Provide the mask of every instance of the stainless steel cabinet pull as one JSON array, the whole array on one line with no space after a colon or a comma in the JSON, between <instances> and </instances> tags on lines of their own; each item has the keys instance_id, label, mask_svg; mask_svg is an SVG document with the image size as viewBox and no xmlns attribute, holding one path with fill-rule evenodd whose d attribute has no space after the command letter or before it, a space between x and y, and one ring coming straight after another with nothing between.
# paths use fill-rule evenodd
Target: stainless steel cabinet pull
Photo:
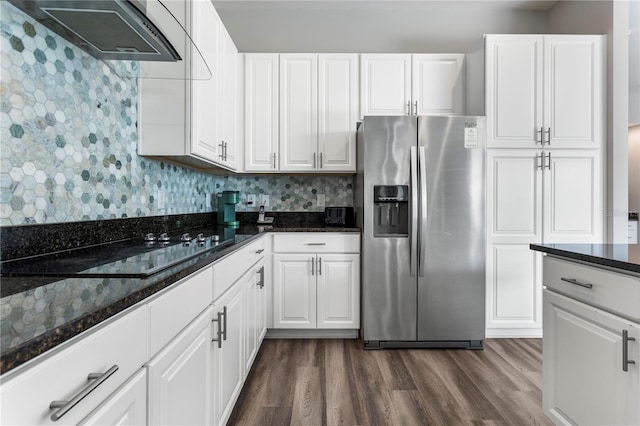
<instances>
[{"instance_id":1,"label":"stainless steel cabinet pull","mask_svg":"<svg viewBox=\"0 0 640 426\"><path fill-rule=\"evenodd\" d=\"M317 168L316 155L315 151L313 154L313 168Z\"/></svg>"},{"instance_id":2,"label":"stainless steel cabinet pull","mask_svg":"<svg viewBox=\"0 0 640 426\"><path fill-rule=\"evenodd\" d=\"M222 142L218 144L219 150L219 155L218 155L220 160L224 160L224 151L223 147L224 141L222 141Z\"/></svg>"},{"instance_id":3,"label":"stainless steel cabinet pull","mask_svg":"<svg viewBox=\"0 0 640 426\"><path fill-rule=\"evenodd\" d=\"M407 101L407 115L411 115L411 102L409 101Z\"/></svg>"},{"instance_id":4,"label":"stainless steel cabinet pull","mask_svg":"<svg viewBox=\"0 0 640 426\"><path fill-rule=\"evenodd\" d=\"M314 275L314 271L315 263L313 258L311 258L311 273L312 277Z\"/></svg>"},{"instance_id":5,"label":"stainless steel cabinet pull","mask_svg":"<svg viewBox=\"0 0 640 426\"><path fill-rule=\"evenodd\" d=\"M414 111L413 115L417 115L418 107L418 103L416 100L414 103Z\"/></svg>"},{"instance_id":6,"label":"stainless steel cabinet pull","mask_svg":"<svg viewBox=\"0 0 640 426\"><path fill-rule=\"evenodd\" d=\"M256 254L260 254L265 250L263 249L258 249L260 250L256 250Z\"/></svg>"},{"instance_id":7,"label":"stainless steel cabinet pull","mask_svg":"<svg viewBox=\"0 0 640 426\"><path fill-rule=\"evenodd\" d=\"M593 285L588 283L582 283L572 278L567 278L561 277L561 280L572 284L580 286L585 288L590 289L594 286Z\"/></svg>"},{"instance_id":8,"label":"stainless steel cabinet pull","mask_svg":"<svg viewBox=\"0 0 640 426\"><path fill-rule=\"evenodd\" d=\"M544 132L546 136L545 141L547 145L550 145L550 127Z\"/></svg>"},{"instance_id":9,"label":"stainless steel cabinet pull","mask_svg":"<svg viewBox=\"0 0 640 426\"><path fill-rule=\"evenodd\" d=\"M636 339L628 336L628 330L622 330L622 357L622 370L627 373L628 369L628 365L637 363L633 360L628 360L628 343L631 341L635 342Z\"/></svg>"},{"instance_id":10,"label":"stainless steel cabinet pull","mask_svg":"<svg viewBox=\"0 0 640 426\"><path fill-rule=\"evenodd\" d=\"M273 167L274 169L277 168L276 163L276 154L274 151L273 156Z\"/></svg>"},{"instance_id":11,"label":"stainless steel cabinet pull","mask_svg":"<svg viewBox=\"0 0 640 426\"><path fill-rule=\"evenodd\" d=\"M226 161L228 161L228 155L227 157L228 151L228 145L226 141L223 141L224 159Z\"/></svg>"},{"instance_id":12,"label":"stainless steel cabinet pull","mask_svg":"<svg viewBox=\"0 0 640 426\"><path fill-rule=\"evenodd\" d=\"M539 134L539 141L537 137L536 138L536 143L540 143L543 147L544 146L543 133L544 132L543 127L539 127L541 128L537 131L536 130L536 134Z\"/></svg>"},{"instance_id":13,"label":"stainless steel cabinet pull","mask_svg":"<svg viewBox=\"0 0 640 426\"><path fill-rule=\"evenodd\" d=\"M551 170L551 153L549 153L545 156L546 158L546 165L545 167L549 170Z\"/></svg>"},{"instance_id":14,"label":"stainless steel cabinet pull","mask_svg":"<svg viewBox=\"0 0 640 426\"><path fill-rule=\"evenodd\" d=\"M327 244L325 243L307 243L304 245L313 246L323 246Z\"/></svg>"},{"instance_id":15,"label":"stainless steel cabinet pull","mask_svg":"<svg viewBox=\"0 0 640 426\"><path fill-rule=\"evenodd\" d=\"M87 379L93 381L86 386L70 400L62 401L53 401L50 405L50 409L59 409L51 415L51 420L56 421L63 417L68 412L83 399L87 396L99 386L119 369L118 365L114 365L103 373L92 373L88 375Z\"/></svg>"},{"instance_id":16,"label":"stainless steel cabinet pull","mask_svg":"<svg viewBox=\"0 0 640 426\"><path fill-rule=\"evenodd\" d=\"M223 340L227 341L227 322L228 318L227 313L227 308L228 307L224 306L223 311L224 320L224 324L222 333L223 337Z\"/></svg>"},{"instance_id":17,"label":"stainless steel cabinet pull","mask_svg":"<svg viewBox=\"0 0 640 426\"><path fill-rule=\"evenodd\" d=\"M538 155L536 155L536 160L537 158L536 164L536 168L542 170L543 168L544 159L543 158L543 154L541 153Z\"/></svg>"},{"instance_id":18,"label":"stainless steel cabinet pull","mask_svg":"<svg viewBox=\"0 0 640 426\"><path fill-rule=\"evenodd\" d=\"M264 266L257 271L257 273L259 277L259 281L257 284L262 290L264 287Z\"/></svg>"},{"instance_id":19,"label":"stainless steel cabinet pull","mask_svg":"<svg viewBox=\"0 0 640 426\"><path fill-rule=\"evenodd\" d=\"M221 339L222 333L222 318L221 318L223 314L222 312L218 312L217 315L217 319L213 319L212 322L216 322L217 324L217 337L216 339L212 339L212 342L217 342L218 344L218 348L222 348L222 337Z\"/></svg>"},{"instance_id":20,"label":"stainless steel cabinet pull","mask_svg":"<svg viewBox=\"0 0 640 426\"><path fill-rule=\"evenodd\" d=\"M320 159L319 162L320 168L323 168L323 154L321 151L319 155Z\"/></svg>"},{"instance_id":21,"label":"stainless steel cabinet pull","mask_svg":"<svg viewBox=\"0 0 640 426\"><path fill-rule=\"evenodd\" d=\"M320 258L318 258L318 275L322 275L322 259Z\"/></svg>"}]
</instances>

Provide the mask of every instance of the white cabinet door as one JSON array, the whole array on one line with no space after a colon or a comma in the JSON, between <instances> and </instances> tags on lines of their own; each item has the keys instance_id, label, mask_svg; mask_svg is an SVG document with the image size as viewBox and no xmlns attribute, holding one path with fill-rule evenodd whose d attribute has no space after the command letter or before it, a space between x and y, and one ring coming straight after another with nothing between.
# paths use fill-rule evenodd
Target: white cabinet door
<instances>
[{"instance_id":1,"label":"white cabinet door","mask_svg":"<svg viewBox=\"0 0 640 426\"><path fill-rule=\"evenodd\" d=\"M83 425L97 425L128 426L147 425L147 380L146 369L143 368L119 389L102 405L86 418L79 423Z\"/></svg>"},{"instance_id":2,"label":"white cabinet door","mask_svg":"<svg viewBox=\"0 0 640 426\"><path fill-rule=\"evenodd\" d=\"M315 263L316 256L312 254L274 254L273 258L274 276L274 328L316 328L316 267Z\"/></svg>"},{"instance_id":3,"label":"white cabinet door","mask_svg":"<svg viewBox=\"0 0 640 426\"><path fill-rule=\"evenodd\" d=\"M214 310L213 339L223 339L219 342L215 341L211 343L212 377L214 399L213 424L225 424L231 413L236 400L242 388L244 377L243 344L244 313L243 312L243 285L234 285L218 300L214 304ZM217 335L219 329L221 334Z\"/></svg>"},{"instance_id":4,"label":"white cabinet door","mask_svg":"<svg viewBox=\"0 0 640 426\"><path fill-rule=\"evenodd\" d=\"M557 148L601 148L603 144L604 102L603 93L604 59L601 35L487 35L486 40L486 82L487 146L491 148L532 148L541 146L543 141L546 147Z\"/></svg>"},{"instance_id":5,"label":"white cabinet door","mask_svg":"<svg viewBox=\"0 0 640 426\"><path fill-rule=\"evenodd\" d=\"M216 75L220 64L218 51L221 21L212 5L208 2L191 1L192 37L202 55L211 69L213 76L210 80L192 80L184 83L190 85L190 92L191 106L190 111L191 135L191 154L200 157L205 160L216 162L221 162L220 155L220 142L218 136L220 132L219 115L219 83Z\"/></svg>"},{"instance_id":6,"label":"white cabinet door","mask_svg":"<svg viewBox=\"0 0 640 426\"><path fill-rule=\"evenodd\" d=\"M359 269L359 254L318 254L316 259L317 271L317 328L335 329L339 328L358 329L360 324Z\"/></svg>"},{"instance_id":7,"label":"white cabinet door","mask_svg":"<svg viewBox=\"0 0 640 426\"><path fill-rule=\"evenodd\" d=\"M279 125L279 54L246 54L245 61L245 171L277 172Z\"/></svg>"},{"instance_id":8,"label":"white cabinet door","mask_svg":"<svg viewBox=\"0 0 640 426\"><path fill-rule=\"evenodd\" d=\"M543 36L535 35L487 35L485 40L486 44L486 104L487 126L487 147L522 148L530 148L541 147L540 141L543 136L540 131L543 125Z\"/></svg>"},{"instance_id":9,"label":"white cabinet door","mask_svg":"<svg viewBox=\"0 0 640 426\"><path fill-rule=\"evenodd\" d=\"M196 319L154 358L148 363L149 397L149 424L160 425L210 424L211 402L211 376L210 372L211 330L211 322L212 308L210 307Z\"/></svg>"},{"instance_id":10,"label":"white cabinet door","mask_svg":"<svg viewBox=\"0 0 640 426\"><path fill-rule=\"evenodd\" d=\"M553 150L545 153L544 200L544 233L542 241L546 243L602 243L604 217L603 192L602 161L599 150Z\"/></svg>"},{"instance_id":11,"label":"white cabinet door","mask_svg":"<svg viewBox=\"0 0 640 426\"><path fill-rule=\"evenodd\" d=\"M317 108L317 54L280 54L280 61L280 171L309 171L317 169L317 165L319 160L317 150L318 119Z\"/></svg>"},{"instance_id":12,"label":"white cabinet door","mask_svg":"<svg viewBox=\"0 0 640 426\"><path fill-rule=\"evenodd\" d=\"M239 285L243 286L244 321L243 319L244 328L243 332L244 336L244 360L245 364L244 369L245 373L248 373L258 350L258 322L260 313L258 311L258 295L259 297L258 277L253 269L241 278Z\"/></svg>"},{"instance_id":13,"label":"white cabinet door","mask_svg":"<svg viewBox=\"0 0 640 426\"><path fill-rule=\"evenodd\" d=\"M220 122L219 121L220 128L219 139L222 146L219 155L223 163L229 168L235 170L238 166L238 142L236 133L237 123L236 117L237 103L237 59L238 51L232 39L222 24L218 25L219 49L219 68L222 74L217 78L218 84L218 91L221 101L217 99ZM216 79L215 75L212 79Z\"/></svg>"},{"instance_id":14,"label":"white cabinet door","mask_svg":"<svg viewBox=\"0 0 640 426\"><path fill-rule=\"evenodd\" d=\"M358 56L351 54L320 54L318 60L318 171L356 171L355 144L356 123L358 118Z\"/></svg>"},{"instance_id":15,"label":"white cabinet door","mask_svg":"<svg viewBox=\"0 0 640 426\"><path fill-rule=\"evenodd\" d=\"M543 411L557 424L640 424L640 330L637 324L552 292L545 289L544 316L545 330L543 345ZM636 363L624 366L623 353L625 345L628 352L628 358ZM622 337L623 329L636 341L625 342Z\"/></svg>"},{"instance_id":16,"label":"white cabinet door","mask_svg":"<svg viewBox=\"0 0 640 426\"><path fill-rule=\"evenodd\" d=\"M487 299L486 320L487 336L521 336L526 335L539 336L542 331L542 267L540 254L529 249L529 244L542 241L542 188L543 184L542 159L542 152L538 150L487 150Z\"/></svg>"},{"instance_id":17,"label":"white cabinet door","mask_svg":"<svg viewBox=\"0 0 640 426\"><path fill-rule=\"evenodd\" d=\"M603 96L603 81L604 69L602 36L580 35L544 35L544 82L545 86L544 119L545 132L550 132L545 135L551 148L600 148L603 144L604 101Z\"/></svg>"},{"instance_id":18,"label":"white cabinet door","mask_svg":"<svg viewBox=\"0 0 640 426\"><path fill-rule=\"evenodd\" d=\"M464 115L465 76L464 71L464 54L413 54L412 59L412 106L414 115Z\"/></svg>"},{"instance_id":19,"label":"white cabinet door","mask_svg":"<svg viewBox=\"0 0 640 426\"><path fill-rule=\"evenodd\" d=\"M360 116L375 115L407 115L411 113L410 107L411 99L411 54L362 54L361 59L361 78L360 82L361 110Z\"/></svg>"}]
</instances>

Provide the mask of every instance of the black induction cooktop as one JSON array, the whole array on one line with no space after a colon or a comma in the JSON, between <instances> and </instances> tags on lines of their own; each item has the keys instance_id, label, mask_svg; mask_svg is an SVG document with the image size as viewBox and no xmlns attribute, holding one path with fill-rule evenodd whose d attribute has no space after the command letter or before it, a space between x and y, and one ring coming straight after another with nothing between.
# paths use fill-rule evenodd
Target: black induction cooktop
<instances>
[{"instance_id":1,"label":"black induction cooktop","mask_svg":"<svg viewBox=\"0 0 640 426\"><path fill-rule=\"evenodd\" d=\"M93 246L8 261L0 262L0 276L12 277L23 276L101 278L146 278L205 253L220 250L247 239L251 235L234 235L225 239L215 240L209 236L203 241L191 240L187 241L147 242L140 240L124 240Z\"/></svg>"}]
</instances>

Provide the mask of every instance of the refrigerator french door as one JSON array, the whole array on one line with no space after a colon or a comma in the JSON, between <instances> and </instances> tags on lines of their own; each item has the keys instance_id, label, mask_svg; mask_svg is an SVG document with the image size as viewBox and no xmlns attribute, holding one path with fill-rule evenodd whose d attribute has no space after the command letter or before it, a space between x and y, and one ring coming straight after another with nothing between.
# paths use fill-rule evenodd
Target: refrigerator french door
<instances>
[{"instance_id":1,"label":"refrigerator french door","mask_svg":"<svg viewBox=\"0 0 640 426\"><path fill-rule=\"evenodd\" d=\"M485 327L485 118L468 116L372 117L366 116L358 129L357 140L358 171L355 181L355 200L358 224L362 230L362 336L367 348L402 347L455 347L482 348Z\"/></svg>"}]
</instances>

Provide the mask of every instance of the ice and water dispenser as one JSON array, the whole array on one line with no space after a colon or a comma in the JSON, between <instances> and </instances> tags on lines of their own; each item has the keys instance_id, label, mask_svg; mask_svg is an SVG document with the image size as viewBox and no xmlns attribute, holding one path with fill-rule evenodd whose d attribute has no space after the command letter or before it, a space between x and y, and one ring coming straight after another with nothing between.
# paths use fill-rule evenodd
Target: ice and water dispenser
<instances>
[{"instance_id":1,"label":"ice and water dispenser","mask_svg":"<svg viewBox=\"0 0 640 426\"><path fill-rule=\"evenodd\" d=\"M408 237L409 229L409 187L405 185L375 185L373 189L374 191L374 237Z\"/></svg>"}]
</instances>

